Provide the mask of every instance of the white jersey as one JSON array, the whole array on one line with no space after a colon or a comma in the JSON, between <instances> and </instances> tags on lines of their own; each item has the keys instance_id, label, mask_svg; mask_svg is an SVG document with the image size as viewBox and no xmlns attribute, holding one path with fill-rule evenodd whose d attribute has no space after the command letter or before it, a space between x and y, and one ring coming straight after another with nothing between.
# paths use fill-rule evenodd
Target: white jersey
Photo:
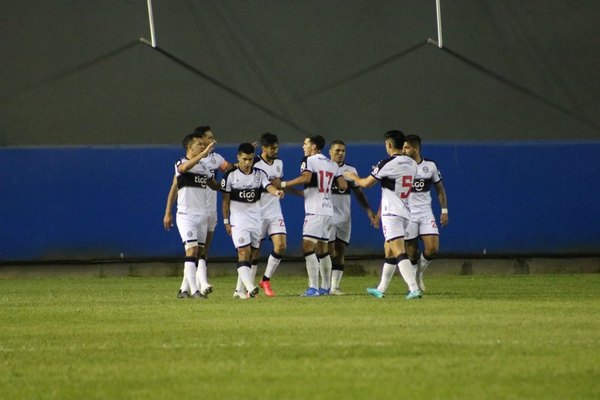
<instances>
[{"instance_id":1,"label":"white jersey","mask_svg":"<svg viewBox=\"0 0 600 400\"><path fill-rule=\"evenodd\" d=\"M408 199L411 193L412 183L417 171L416 162L407 156L399 155L394 155L379 162L373 170L371 174L374 178L380 181L382 187L381 216L398 216L409 219L410 217L410 209L408 203Z\"/></svg>"},{"instance_id":2,"label":"white jersey","mask_svg":"<svg viewBox=\"0 0 600 400\"><path fill-rule=\"evenodd\" d=\"M310 182L304 185L305 209L305 213L318 215L333 216L333 206L331 196L331 190L333 182L341 175L337 164L321 154L304 157L301 167L301 173L308 171L312 174Z\"/></svg>"},{"instance_id":3,"label":"white jersey","mask_svg":"<svg viewBox=\"0 0 600 400\"><path fill-rule=\"evenodd\" d=\"M177 201L177 212L182 213L196 215L205 215L209 213L206 207L207 200L215 191L207 187L207 182L213 178L213 174L205 165L200 162L193 167L188 171L184 173L178 172L178 166L188 161L188 158L184 157L175 164L175 172L178 190Z\"/></svg>"},{"instance_id":4,"label":"white jersey","mask_svg":"<svg viewBox=\"0 0 600 400\"><path fill-rule=\"evenodd\" d=\"M442 179L441 173L434 161L427 159L423 159L417 166L417 173L413 180L411 194L409 197L409 205L412 215L427 213L431 213L431 205L432 201L431 192L431 186L441 181Z\"/></svg>"},{"instance_id":5,"label":"white jersey","mask_svg":"<svg viewBox=\"0 0 600 400\"><path fill-rule=\"evenodd\" d=\"M254 226L258 228L261 222L260 201L262 189L271 184L263 172L255 168L248 174L243 173L240 169L235 168L226 172L221 182L221 191L230 194L230 222L232 226ZM264 196L272 196L269 192Z\"/></svg>"},{"instance_id":6,"label":"white jersey","mask_svg":"<svg viewBox=\"0 0 600 400\"><path fill-rule=\"evenodd\" d=\"M212 152L202 159L201 162L208 167L208 168L213 174L216 180L217 172L225 162L225 160L219 153ZM216 213L217 209L217 195L216 191L211 191L207 198L207 202L206 206L209 212Z\"/></svg>"},{"instance_id":7,"label":"white jersey","mask_svg":"<svg viewBox=\"0 0 600 400\"><path fill-rule=\"evenodd\" d=\"M283 162L278 159L273 160L272 164L270 164L260 156L256 156L254 163L254 168L258 169L264 172L269 181L276 178L283 179ZM261 215L265 218L281 218L282 214L279 197L278 197L263 193L260 199Z\"/></svg>"},{"instance_id":8,"label":"white jersey","mask_svg":"<svg viewBox=\"0 0 600 400\"><path fill-rule=\"evenodd\" d=\"M332 200L334 212L333 217L334 223L350 220L351 216L351 188L356 188L359 186L353 181L348 181L348 189L344 191L339 189L335 180L332 186ZM339 173L343 175L344 172L349 171L358 174L356 168L348 164L343 163L339 168Z\"/></svg>"}]
</instances>

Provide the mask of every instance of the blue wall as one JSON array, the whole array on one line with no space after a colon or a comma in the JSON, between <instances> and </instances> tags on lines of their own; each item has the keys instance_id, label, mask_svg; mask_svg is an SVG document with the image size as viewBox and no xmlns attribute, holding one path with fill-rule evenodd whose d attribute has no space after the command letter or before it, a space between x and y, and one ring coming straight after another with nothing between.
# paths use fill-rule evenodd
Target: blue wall
<instances>
[{"instance_id":1,"label":"blue wall","mask_svg":"<svg viewBox=\"0 0 600 400\"><path fill-rule=\"evenodd\" d=\"M149 147L64 147L0 148L0 261L119 259L122 253L126 259L177 258L183 253L176 228L167 233L162 227L164 205L173 173L173 164L182 154L177 146ZM426 144L423 150L424 156L435 160L441 168L449 200L450 224L441 230L441 250L446 255L521 255L600 254L600 246L600 141L586 143L548 142ZM353 238L348 254L381 254L382 234L370 227L364 212L354 200ZM282 203L288 229L288 255L301 256L302 198L289 195ZM372 165L386 155L381 143L348 143L348 162L357 167L361 176L368 175ZM301 145L283 145L279 156L284 160L286 178L297 176L302 155ZM235 252L230 239L219 224L210 254L214 257L233 257ZM219 145L218 151L230 160L234 160L236 147ZM366 190L373 208L378 207L379 187ZM434 200L436 215L439 209ZM271 249L267 243L265 253Z\"/></svg>"}]
</instances>

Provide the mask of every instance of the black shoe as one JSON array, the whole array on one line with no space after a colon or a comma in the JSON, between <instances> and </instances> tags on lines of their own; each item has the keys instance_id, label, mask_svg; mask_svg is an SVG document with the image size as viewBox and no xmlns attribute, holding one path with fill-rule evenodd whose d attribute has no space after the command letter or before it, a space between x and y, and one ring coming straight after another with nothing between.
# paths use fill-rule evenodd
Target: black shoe
<instances>
[{"instance_id":1,"label":"black shoe","mask_svg":"<svg viewBox=\"0 0 600 400\"><path fill-rule=\"evenodd\" d=\"M204 296L198 289L194 294L193 293L191 297L195 299L205 299L208 297Z\"/></svg>"},{"instance_id":2,"label":"black shoe","mask_svg":"<svg viewBox=\"0 0 600 400\"><path fill-rule=\"evenodd\" d=\"M188 291L181 291L180 289L177 295L178 300L179 299L183 299L191 297Z\"/></svg>"}]
</instances>

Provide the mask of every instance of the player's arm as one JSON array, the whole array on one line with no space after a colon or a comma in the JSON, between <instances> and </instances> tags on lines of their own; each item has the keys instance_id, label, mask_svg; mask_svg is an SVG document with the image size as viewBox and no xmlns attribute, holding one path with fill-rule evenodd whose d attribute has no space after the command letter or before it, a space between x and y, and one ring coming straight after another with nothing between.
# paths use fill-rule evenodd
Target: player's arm
<instances>
[{"instance_id":1,"label":"player's arm","mask_svg":"<svg viewBox=\"0 0 600 400\"><path fill-rule=\"evenodd\" d=\"M235 165L226 160L225 160L219 165L219 169L223 172L225 172L235 167Z\"/></svg>"},{"instance_id":2,"label":"player's arm","mask_svg":"<svg viewBox=\"0 0 600 400\"><path fill-rule=\"evenodd\" d=\"M173 180L167 199L164 217L163 218L163 225L165 230L169 231L172 226L173 226L172 209L178 194L177 185L177 180L175 176L174 176Z\"/></svg>"},{"instance_id":3,"label":"player's arm","mask_svg":"<svg viewBox=\"0 0 600 400\"><path fill-rule=\"evenodd\" d=\"M211 189L216 191L220 189L220 184L215 180L214 175L208 181L207 179L207 184Z\"/></svg>"},{"instance_id":4,"label":"player's arm","mask_svg":"<svg viewBox=\"0 0 600 400\"><path fill-rule=\"evenodd\" d=\"M372 224L375 217L375 214L371 208L365 195L363 191L360 187L352 187L353 193L354 193L357 200L362 208L366 210L368 217Z\"/></svg>"},{"instance_id":5,"label":"player's arm","mask_svg":"<svg viewBox=\"0 0 600 400\"><path fill-rule=\"evenodd\" d=\"M284 191L282 189L278 189L275 185L271 184L269 184L265 189L271 194L279 198L279 199L283 199L284 195Z\"/></svg>"},{"instance_id":6,"label":"player's arm","mask_svg":"<svg viewBox=\"0 0 600 400\"><path fill-rule=\"evenodd\" d=\"M312 172L308 170L304 170L301 175L291 180L287 181L282 181L280 184L280 189L287 188L285 187L291 186L295 186L300 185L307 184L311 181L312 173Z\"/></svg>"},{"instance_id":7,"label":"player's arm","mask_svg":"<svg viewBox=\"0 0 600 400\"><path fill-rule=\"evenodd\" d=\"M229 219L230 217L230 193L224 192L222 194L222 213L224 220L223 220L226 231L228 235L231 235L231 227Z\"/></svg>"},{"instance_id":8,"label":"player's arm","mask_svg":"<svg viewBox=\"0 0 600 400\"><path fill-rule=\"evenodd\" d=\"M348 171L344 172L344 177L348 180L352 180L360 187L364 188L368 188L373 186L379 181L376 179L371 175L370 175L364 178L360 178L357 174L351 171Z\"/></svg>"},{"instance_id":9,"label":"player's arm","mask_svg":"<svg viewBox=\"0 0 600 400\"><path fill-rule=\"evenodd\" d=\"M442 226L446 226L448 223L448 210L447 197L445 189L443 184L441 180L434 184L438 196L438 200L441 208L440 223Z\"/></svg>"},{"instance_id":10,"label":"player's arm","mask_svg":"<svg viewBox=\"0 0 600 400\"><path fill-rule=\"evenodd\" d=\"M187 172L200 162L200 160L211 152L216 142L210 142L202 152L188 160L178 165L177 169L179 173L185 173Z\"/></svg>"},{"instance_id":11,"label":"player's arm","mask_svg":"<svg viewBox=\"0 0 600 400\"><path fill-rule=\"evenodd\" d=\"M336 182L337 186L340 190L345 191L349 188L347 180L345 179L343 175L340 175L336 177Z\"/></svg>"}]
</instances>

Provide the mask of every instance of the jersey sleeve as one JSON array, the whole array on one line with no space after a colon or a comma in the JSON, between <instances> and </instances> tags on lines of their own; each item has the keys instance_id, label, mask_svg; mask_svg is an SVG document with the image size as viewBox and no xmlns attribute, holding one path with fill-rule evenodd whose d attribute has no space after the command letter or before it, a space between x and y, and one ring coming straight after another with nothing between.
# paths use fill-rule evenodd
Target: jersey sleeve
<instances>
[{"instance_id":1,"label":"jersey sleeve","mask_svg":"<svg viewBox=\"0 0 600 400\"><path fill-rule=\"evenodd\" d=\"M309 161L307 156L305 156L302 161L300 171L302 173L306 171L310 172L314 172L313 171L311 168L313 167L309 165Z\"/></svg>"},{"instance_id":2,"label":"jersey sleeve","mask_svg":"<svg viewBox=\"0 0 600 400\"><path fill-rule=\"evenodd\" d=\"M263 171L259 169L257 169L257 172L259 175L260 182L262 187L266 189L267 186L271 185L271 183L268 178L267 174Z\"/></svg>"},{"instance_id":3,"label":"jersey sleeve","mask_svg":"<svg viewBox=\"0 0 600 400\"><path fill-rule=\"evenodd\" d=\"M442 181L442 176L441 172L437 166L437 164L433 163L434 167L435 165L435 169L432 173L432 181L434 184L439 182Z\"/></svg>"},{"instance_id":4,"label":"jersey sleeve","mask_svg":"<svg viewBox=\"0 0 600 400\"><path fill-rule=\"evenodd\" d=\"M221 180L221 186L220 191L226 193L230 193L231 191L231 185L229 177L231 176L231 172L234 170L231 170L227 172Z\"/></svg>"}]
</instances>

